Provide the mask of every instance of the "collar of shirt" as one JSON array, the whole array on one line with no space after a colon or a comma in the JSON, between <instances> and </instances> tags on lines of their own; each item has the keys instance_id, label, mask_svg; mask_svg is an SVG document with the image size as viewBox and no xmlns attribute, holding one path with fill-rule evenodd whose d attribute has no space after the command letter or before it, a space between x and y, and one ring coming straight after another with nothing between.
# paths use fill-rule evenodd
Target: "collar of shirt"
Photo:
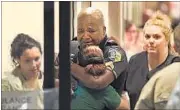
<instances>
[{"instance_id":1,"label":"collar of shirt","mask_svg":"<svg viewBox=\"0 0 180 110\"><path fill-rule=\"evenodd\" d=\"M104 48L108 40L108 38L106 34L104 38L100 43L99 46L101 49L102 50L104 50Z\"/></svg>"},{"instance_id":2,"label":"collar of shirt","mask_svg":"<svg viewBox=\"0 0 180 110\"><path fill-rule=\"evenodd\" d=\"M177 56L175 56L169 53L165 61L154 69L150 71L149 72L147 76L147 80L149 80L154 74L155 73L165 67L172 63L173 63L173 59Z\"/></svg>"}]
</instances>

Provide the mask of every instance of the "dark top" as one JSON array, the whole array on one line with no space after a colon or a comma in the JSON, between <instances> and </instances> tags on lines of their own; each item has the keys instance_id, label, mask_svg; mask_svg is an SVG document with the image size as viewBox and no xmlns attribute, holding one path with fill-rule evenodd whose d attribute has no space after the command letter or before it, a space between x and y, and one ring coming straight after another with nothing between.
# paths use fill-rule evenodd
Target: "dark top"
<instances>
[{"instance_id":1,"label":"dark top","mask_svg":"<svg viewBox=\"0 0 180 110\"><path fill-rule=\"evenodd\" d=\"M115 79L111 84L116 90L119 94L120 93L123 91L126 77L126 71L128 64L126 55L124 50L120 47L112 40L110 40L106 35L105 37L102 41L99 46L103 52L105 61L105 63L109 64L108 63L110 64L107 66L111 68L113 73L115 77ZM75 54L75 58L73 59L77 59Z\"/></svg>"},{"instance_id":2,"label":"dark top","mask_svg":"<svg viewBox=\"0 0 180 110\"><path fill-rule=\"evenodd\" d=\"M173 59L177 57L170 54L168 56L164 62L154 69L150 71L149 71L148 67L147 52L142 52L137 54L133 56L132 56L129 62L128 72L126 84L126 89L128 92L130 99L130 103L131 109L134 109L136 103L139 97L141 91L143 87L152 76L153 74L154 73L160 70L173 62Z\"/></svg>"}]
</instances>

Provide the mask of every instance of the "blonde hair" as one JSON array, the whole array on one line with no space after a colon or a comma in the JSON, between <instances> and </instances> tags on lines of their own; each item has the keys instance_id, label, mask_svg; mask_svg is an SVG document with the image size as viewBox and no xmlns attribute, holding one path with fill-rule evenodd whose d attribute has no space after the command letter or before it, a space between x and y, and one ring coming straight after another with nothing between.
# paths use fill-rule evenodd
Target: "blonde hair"
<instances>
[{"instance_id":1,"label":"blonde hair","mask_svg":"<svg viewBox=\"0 0 180 110\"><path fill-rule=\"evenodd\" d=\"M162 30L163 34L164 34L166 39L168 42L168 48L170 53L173 54L174 54L173 49L170 43L171 38L172 34L171 21L171 19L166 15L159 11L155 12L152 16L145 24L143 31L145 32L146 27L151 26L149 25L154 25L159 26Z\"/></svg>"},{"instance_id":2,"label":"blonde hair","mask_svg":"<svg viewBox=\"0 0 180 110\"><path fill-rule=\"evenodd\" d=\"M145 23L144 30L145 30L147 26L151 25L155 25L161 27L162 29L162 31L165 36L167 41L171 40L170 39L170 37L172 33L171 22L170 18L166 15L160 12L161 11L156 11L158 12L155 12L149 20Z\"/></svg>"}]
</instances>

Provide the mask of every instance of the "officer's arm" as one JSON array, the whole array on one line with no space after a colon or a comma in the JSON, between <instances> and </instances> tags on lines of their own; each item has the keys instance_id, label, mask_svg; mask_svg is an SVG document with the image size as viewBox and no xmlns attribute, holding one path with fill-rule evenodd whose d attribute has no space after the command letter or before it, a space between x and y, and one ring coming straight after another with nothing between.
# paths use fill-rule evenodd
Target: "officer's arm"
<instances>
[{"instance_id":1,"label":"officer's arm","mask_svg":"<svg viewBox=\"0 0 180 110\"><path fill-rule=\"evenodd\" d=\"M106 70L104 74L99 76L94 76L89 74L85 72L85 68L78 65L74 63L73 63L71 67L71 71L73 76L80 80L86 87L97 89L101 89L108 86L114 79L115 78L112 72L113 71L111 71L107 69Z\"/></svg>"},{"instance_id":2,"label":"officer's arm","mask_svg":"<svg viewBox=\"0 0 180 110\"><path fill-rule=\"evenodd\" d=\"M101 89L108 86L116 77L117 79L119 75L123 72L124 72L125 68L126 68L126 64L127 60L126 61L126 56L120 53L119 48L111 48L111 51L107 50L105 53L107 59L106 60L106 64L107 68L104 74L103 74L99 76L94 76L87 73L86 73L84 68L76 64L72 64L71 68L72 74L75 77L79 80L86 86L90 88ZM116 54L111 54L111 53L115 53Z\"/></svg>"}]
</instances>

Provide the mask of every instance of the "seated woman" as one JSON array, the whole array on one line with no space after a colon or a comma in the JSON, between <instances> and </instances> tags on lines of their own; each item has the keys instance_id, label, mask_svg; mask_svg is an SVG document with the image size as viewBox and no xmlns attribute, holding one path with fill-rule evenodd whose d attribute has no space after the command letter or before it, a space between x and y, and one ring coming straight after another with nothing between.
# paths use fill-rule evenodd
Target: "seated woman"
<instances>
[{"instance_id":1,"label":"seated woman","mask_svg":"<svg viewBox=\"0 0 180 110\"><path fill-rule=\"evenodd\" d=\"M101 110L105 108L106 107L110 109L120 109L120 105L121 99L120 101L120 96L113 87L109 85L109 86L100 90L89 88L84 86L83 83L79 82L77 89L73 92L75 92L75 94L73 98L72 96L71 109L96 109ZM80 66L85 67L85 70L87 74L91 74L95 77L97 77L99 75L104 74L104 72L106 68L105 62L103 57L103 53L101 49L97 46L88 46L82 50L80 48L80 52L78 54L78 62Z\"/></svg>"},{"instance_id":2,"label":"seated woman","mask_svg":"<svg viewBox=\"0 0 180 110\"><path fill-rule=\"evenodd\" d=\"M40 43L29 36L29 35L21 33L16 36L11 45L11 57L13 62L15 66L14 70L5 76L2 80L2 91L27 91L42 90L43 80L43 75L41 71L40 70L41 62L41 58L42 52ZM40 104L40 99L42 102L42 97L40 97L38 101L38 107L41 108L42 108L42 104Z\"/></svg>"}]
</instances>

